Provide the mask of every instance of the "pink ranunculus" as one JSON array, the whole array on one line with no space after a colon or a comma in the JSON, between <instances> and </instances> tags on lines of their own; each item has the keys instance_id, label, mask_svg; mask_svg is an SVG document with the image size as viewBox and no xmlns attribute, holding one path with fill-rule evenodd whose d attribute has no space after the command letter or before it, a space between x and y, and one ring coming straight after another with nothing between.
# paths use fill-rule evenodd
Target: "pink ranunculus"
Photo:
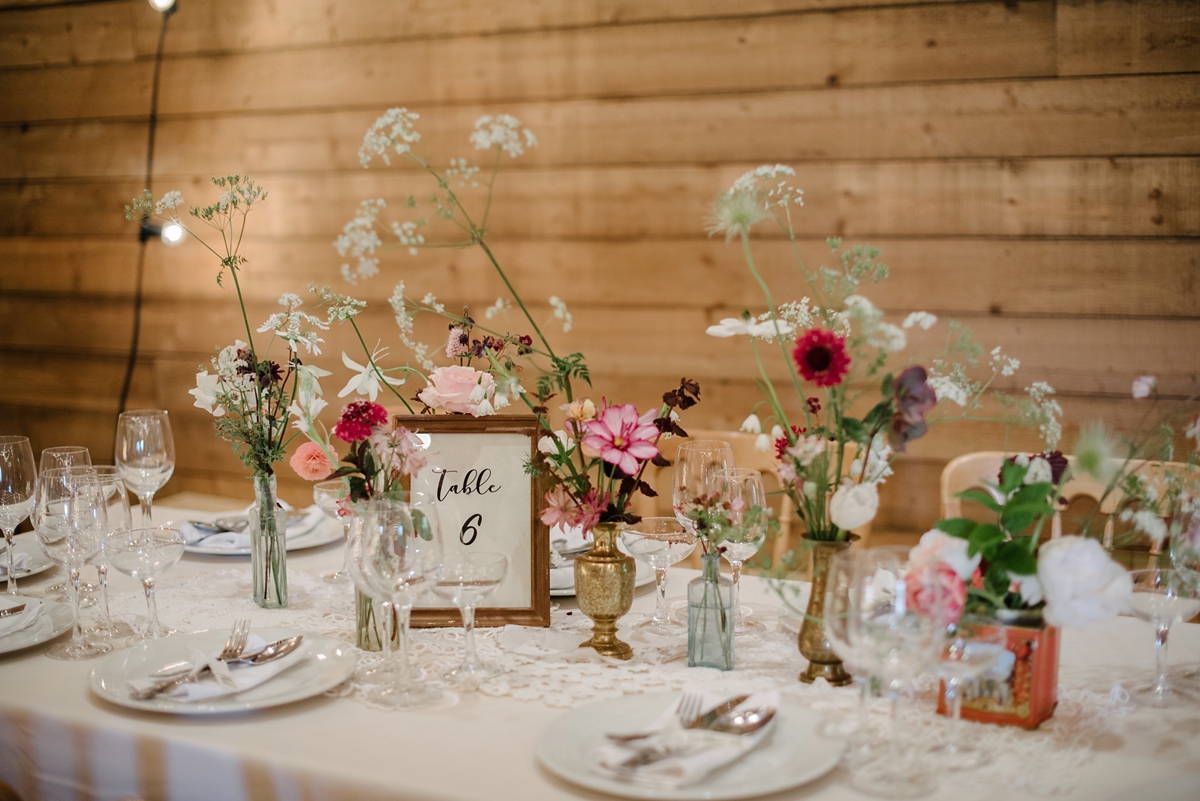
<instances>
[{"instance_id":1,"label":"pink ranunculus","mask_svg":"<svg viewBox=\"0 0 1200 801\"><path fill-rule=\"evenodd\" d=\"M957 621L965 608L967 589L965 582L950 564L940 561L931 561L908 572L906 577L907 603L910 609L918 614L936 619L940 625L948 625Z\"/></svg>"},{"instance_id":2,"label":"pink ranunculus","mask_svg":"<svg viewBox=\"0 0 1200 801\"><path fill-rule=\"evenodd\" d=\"M487 402L487 409L493 409L490 402L495 390L494 380L490 373L480 371L468 366L455 365L434 369L428 377L430 384L418 393L418 398L432 409L443 408L448 411L474 415L478 416L484 403Z\"/></svg>"},{"instance_id":3,"label":"pink ranunculus","mask_svg":"<svg viewBox=\"0 0 1200 801\"><path fill-rule=\"evenodd\" d=\"M299 446L289 461L290 466L303 479L313 481L324 479L333 471L333 466L329 458L319 444L309 441Z\"/></svg>"},{"instance_id":4,"label":"pink ranunculus","mask_svg":"<svg viewBox=\"0 0 1200 801\"><path fill-rule=\"evenodd\" d=\"M631 404L605 407L598 418L585 424L585 436L582 441L583 446L598 453L603 460L618 467L626 475L634 475L638 469L638 462L648 461L659 453L655 440L659 433L653 422L657 414L652 410L639 418L636 408Z\"/></svg>"},{"instance_id":5,"label":"pink ranunculus","mask_svg":"<svg viewBox=\"0 0 1200 801\"><path fill-rule=\"evenodd\" d=\"M565 528L569 528L575 525L574 521L578 518L579 508L575 501L567 492L561 484L556 486L545 495L546 507L542 512L540 518L547 526L561 525Z\"/></svg>"}]
</instances>

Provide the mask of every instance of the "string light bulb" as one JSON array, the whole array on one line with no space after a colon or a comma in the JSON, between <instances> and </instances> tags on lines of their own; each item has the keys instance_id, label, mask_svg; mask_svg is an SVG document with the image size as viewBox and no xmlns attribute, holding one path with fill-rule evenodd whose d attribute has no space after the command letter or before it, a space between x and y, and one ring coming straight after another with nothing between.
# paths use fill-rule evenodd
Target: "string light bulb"
<instances>
[{"instance_id":1,"label":"string light bulb","mask_svg":"<svg viewBox=\"0 0 1200 801\"><path fill-rule=\"evenodd\" d=\"M174 7L176 0L148 0L151 7L155 10L161 12L166 12Z\"/></svg>"},{"instance_id":2,"label":"string light bulb","mask_svg":"<svg viewBox=\"0 0 1200 801\"><path fill-rule=\"evenodd\" d=\"M174 221L170 221L163 224L160 236L163 243L171 247L175 247L181 244L186 236L186 231L180 223Z\"/></svg>"}]
</instances>

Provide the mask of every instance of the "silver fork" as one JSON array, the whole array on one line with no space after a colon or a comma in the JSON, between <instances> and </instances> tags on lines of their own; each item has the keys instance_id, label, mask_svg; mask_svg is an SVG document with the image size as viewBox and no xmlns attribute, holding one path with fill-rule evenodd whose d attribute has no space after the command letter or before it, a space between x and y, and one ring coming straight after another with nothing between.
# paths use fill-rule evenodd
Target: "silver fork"
<instances>
[{"instance_id":1,"label":"silver fork","mask_svg":"<svg viewBox=\"0 0 1200 801\"><path fill-rule=\"evenodd\" d=\"M220 661L227 661L241 656L247 644L250 631L250 619L238 619L234 624L223 648L217 658ZM197 679L203 674L203 670L195 674L188 672L153 685L147 688L131 693L131 699L136 700L148 700L181 684Z\"/></svg>"},{"instance_id":2,"label":"silver fork","mask_svg":"<svg viewBox=\"0 0 1200 801\"><path fill-rule=\"evenodd\" d=\"M676 715L681 725L685 728L697 718L703 708L703 697L699 692L687 691L681 695L677 708ZM632 742L648 738L658 732L641 732L632 734L609 734L605 735L612 741L622 743Z\"/></svg>"}]
</instances>

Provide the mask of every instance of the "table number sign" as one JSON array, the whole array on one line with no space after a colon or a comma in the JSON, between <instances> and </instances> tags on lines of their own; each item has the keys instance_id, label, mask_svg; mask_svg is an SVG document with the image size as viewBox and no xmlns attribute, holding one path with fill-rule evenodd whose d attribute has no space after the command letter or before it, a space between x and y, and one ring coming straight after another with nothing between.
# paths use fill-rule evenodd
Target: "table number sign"
<instances>
[{"instance_id":1,"label":"table number sign","mask_svg":"<svg viewBox=\"0 0 1200 801\"><path fill-rule=\"evenodd\" d=\"M412 488L436 499L445 553L498 552L508 556L508 570L503 583L476 609L476 625L488 626L511 624L538 626L550 625L549 569L550 565L549 529L540 519L544 501L538 480L525 473L525 465L534 454L541 429L534 416L493 416L483 418L425 415L400 417L401 424L417 435L425 445L426 467L413 479ZM412 610L412 625L422 627L461 625L461 617L456 607L447 607L432 594Z\"/></svg>"}]
</instances>

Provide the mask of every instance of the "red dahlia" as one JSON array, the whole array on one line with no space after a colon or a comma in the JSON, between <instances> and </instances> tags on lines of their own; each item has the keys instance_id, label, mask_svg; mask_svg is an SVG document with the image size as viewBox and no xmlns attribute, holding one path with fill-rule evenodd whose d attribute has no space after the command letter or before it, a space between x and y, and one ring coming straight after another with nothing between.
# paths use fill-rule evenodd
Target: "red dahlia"
<instances>
[{"instance_id":1,"label":"red dahlia","mask_svg":"<svg viewBox=\"0 0 1200 801\"><path fill-rule=\"evenodd\" d=\"M385 408L378 404L367 401L355 401L345 407L339 420L334 429L335 436L349 444L369 438L373 425L381 425L387 422L388 414Z\"/></svg>"},{"instance_id":2,"label":"red dahlia","mask_svg":"<svg viewBox=\"0 0 1200 801\"><path fill-rule=\"evenodd\" d=\"M810 329L797 340L793 354L793 358L802 377L820 387L828 387L840 384L849 371L850 359L845 350L845 338L825 329Z\"/></svg>"}]
</instances>

